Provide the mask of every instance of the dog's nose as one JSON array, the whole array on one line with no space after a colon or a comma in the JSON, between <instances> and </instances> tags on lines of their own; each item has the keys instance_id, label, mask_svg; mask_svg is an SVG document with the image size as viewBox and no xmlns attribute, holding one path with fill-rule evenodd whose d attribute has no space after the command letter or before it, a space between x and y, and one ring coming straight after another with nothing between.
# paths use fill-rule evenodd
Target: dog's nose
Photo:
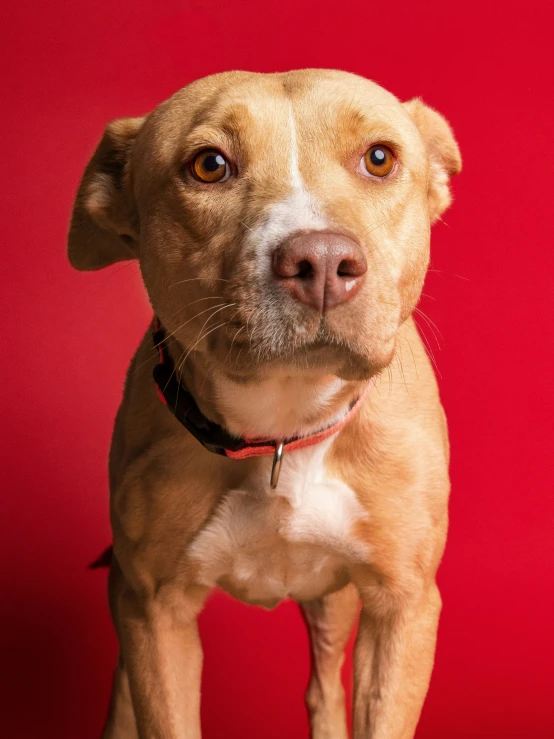
<instances>
[{"instance_id":1,"label":"dog's nose","mask_svg":"<svg viewBox=\"0 0 554 739\"><path fill-rule=\"evenodd\" d=\"M359 290L363 283L367 267L366 260L359 245L349 237L335 233L315 231L296 235L279 246L275 251L273 257L273 271L278 281L296 299L321 313L351 299Z\"/></svg>"}]
</instances>

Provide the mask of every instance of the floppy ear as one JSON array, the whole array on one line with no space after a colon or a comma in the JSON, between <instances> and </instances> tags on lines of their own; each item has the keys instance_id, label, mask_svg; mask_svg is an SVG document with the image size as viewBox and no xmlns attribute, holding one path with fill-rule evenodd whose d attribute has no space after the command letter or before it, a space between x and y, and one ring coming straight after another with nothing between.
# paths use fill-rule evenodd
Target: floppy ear
<instances>
[{"instance_id":1,"label":"floppy ear","mask_svg":"<svg viewBox=\"0 0 554 739\"><path fill-rule=\"evenodd\" d=\"M428 187L429 210L432 223L449 207L452 199L449 186L449 180L451 176L460 173L462 166L461 155L452 131L445 118L436 111L422 102L419 98L415 98L403 104L414 121L426 146L430 165L430 177Z\"/></svg>"},{"instance_id":2,"label":"floppy ear","mask_svg":"<svg viewBox=\"0 0 554 739\"><path fill-rule=\"evenodd\" d=\"M131 191L129 159L134 142L145 118L125 118L111 122L107 127L103 137L85 171L76 196L68 238L68 256L72 266L80 270L96 270L118 261L136 258L136 248L138 241L138 220Z\"/></svg>"}]
</instances>

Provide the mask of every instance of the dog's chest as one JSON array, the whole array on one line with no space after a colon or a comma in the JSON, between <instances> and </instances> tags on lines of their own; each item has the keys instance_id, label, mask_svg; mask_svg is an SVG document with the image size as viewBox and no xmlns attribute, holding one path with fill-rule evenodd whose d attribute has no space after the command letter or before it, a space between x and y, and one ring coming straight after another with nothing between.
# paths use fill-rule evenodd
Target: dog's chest
<instances>
[{"instance_id":1,"label":"dog's chest","mask_svg":"<svg viewBox=\"0 0 554 739\"><path fill-rule=\"evenodd\" d=\"M310 600L347 583L349 563L366 560L369 552L366 544L355 538L355 523L366 516L352 489L340 481L331 479L323 475L322 456L325 450L292 453L284 462L278 489L272 492L267 485L270 461L262 460L255 479L228 493L208 523L191 545L189 556L199 564L199 581L208 586L218 585L243 601L270 606L289 596L299 600Z\"/></svg>"}]
</instances>

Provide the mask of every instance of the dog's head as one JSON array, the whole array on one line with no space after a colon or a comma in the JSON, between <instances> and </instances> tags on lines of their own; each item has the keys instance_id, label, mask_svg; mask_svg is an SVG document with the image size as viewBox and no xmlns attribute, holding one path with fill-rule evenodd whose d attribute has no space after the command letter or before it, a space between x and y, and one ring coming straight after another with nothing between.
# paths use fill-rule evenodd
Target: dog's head
<instances>
[{"instance_id":1,"label":"dog's head","mask_svg":"<svg viewBox=\"0 0 554 739\"><path fill-rule=\"evenodd\" d=\"M101 268L119 260L137 259L153 306L165 328L185 347L203 353L212 367L243 379L280 367L303 366L345 378L364 379L380 371L392 358L398 328L417 304L428 262L430 225L450 204L449 177L461 169L460 151L444 118L416 98L403 104L378 85L346 72L305 69L284 74L224 73L193 82L145 117L111 122L84 175L76 200L69 238L69 258L82 271Z\"/></svg>"}]
</instances>

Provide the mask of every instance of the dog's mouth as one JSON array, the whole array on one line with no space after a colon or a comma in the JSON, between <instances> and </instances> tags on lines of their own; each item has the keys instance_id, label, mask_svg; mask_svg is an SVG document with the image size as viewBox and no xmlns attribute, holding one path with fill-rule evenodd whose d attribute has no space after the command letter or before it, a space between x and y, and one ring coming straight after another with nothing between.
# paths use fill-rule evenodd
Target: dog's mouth
<instances>
[{"instance_id":1,"label":"dog's mouth","mask_svg":"<svg viewBox=\"0 0 554 739\"><path fill-rule=\"evenodd\" d=\"M224 333L214 337L209 347L212 358L222 365L222 370L234 378L257 375L277 366L325 374L332 374L344 380L367 380L379 373L390 360L373 356L357 340L342 335L331 329L323 317L316 331L306 332L290 331L277 326L273 332L252 330L244 321L236 320L230 322Z\"/></svg>"}]
</instances>

